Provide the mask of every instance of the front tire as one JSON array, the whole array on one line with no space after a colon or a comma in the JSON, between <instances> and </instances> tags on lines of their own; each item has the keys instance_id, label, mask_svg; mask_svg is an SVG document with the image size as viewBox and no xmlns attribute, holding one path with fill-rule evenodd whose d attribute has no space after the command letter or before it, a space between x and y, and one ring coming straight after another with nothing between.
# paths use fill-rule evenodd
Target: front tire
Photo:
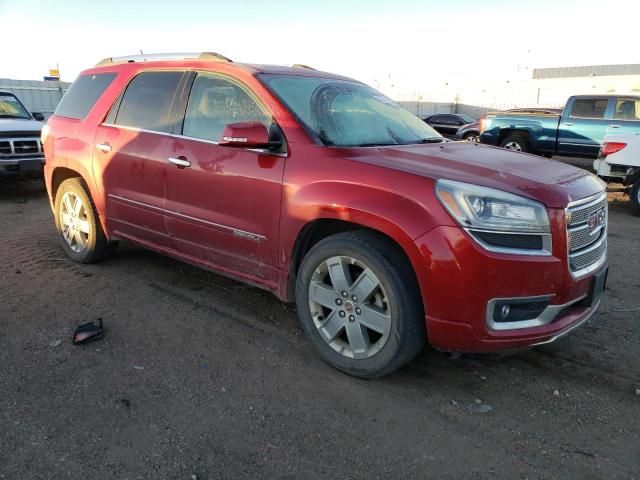
<instances>
[{"instance_id":1,"label":"front tire","mask_svg":"<svg viewBox=\"0 0 640 480\"><path fill-rule=\"evenodd\" d=\"M116 242L108 241L100 223L93 202L80 178L70 178L61 183L57 191L54 203L55 209L55 222L61 244L67 255L73 260L80 263L91 263L103 259L112 253L117 246Z\"/></svg>"},{"instance_id":2,"label":"front tire","mask_svg":"<svg viewBox=\"0 0 640 480\"><path fill-rule=\"evenodd\" d=\"M296 298L299 320L306 335L325 361L341 371L360 378L376 378L389 374L406 364L418 353L425 343L424 313L415 275L405 256L395 244L382 235L367 231L356 231L334 235L319 242L307 253L298 272Z\"/></svg>"},{"instance_id":3,"label":"front tire","mask_svg":"<svg viewBox=\"0 0 640 480\"><path fill-rule=\"evenodd\" d=\"M640 178L632 185L630 192L630 197L633 208L636 215L640 216Z\"/></svg>"},{"instance_id":4,"label":"front tire","mask_svg":"<svg viewBox=\"0 0 640 480\"><path fill-rule=\"evenodd\" d=\"M480 143L480 137L478 133L475 133L471 132L464 135L463 140L472 143Z\"/></svg>"},{"instance_id":5,"label":"front tire","mask_svg":"<svg viewBox=\"0 0 640 480\"><path fill-rule=\"evenodd\" d=\"M527 138L521 135L511 135L506 138L500 143L500 147L510 150L518 152L526 153L530 152L529 142L528 142Z\"/></svg>"}]
</instances>

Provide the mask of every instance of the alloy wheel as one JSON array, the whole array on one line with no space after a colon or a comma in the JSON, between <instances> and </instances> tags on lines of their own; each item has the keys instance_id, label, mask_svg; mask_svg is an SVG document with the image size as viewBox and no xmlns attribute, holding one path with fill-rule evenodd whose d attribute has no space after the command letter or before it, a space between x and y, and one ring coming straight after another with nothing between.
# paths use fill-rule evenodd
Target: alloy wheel
<instances>
[{"instance_id":1,"label":"alloy wheel","mask_svg":"<svg viewBox=\"0 0 640 480\"><path fill-rule=\"evenodd\" d=\"M77 253L84 251L87 247L91 231L91 227L85 206L80 197L73 192L69 191L64 193L60 205L60 225L63 238L71 250Z\"/></svg>"},{"instance_id":2,"label":"alloy wheel","mask_svg":"<svg viewBox=\"0 0 640 480\"><path fill-rule=\"evenodd\" d=\"M337 352L346 357L360 359L371 357L380 351L389 338L392 321L392 312L385 289L376 275L361 261L349 256L335 256L326 260L317 267L313 274L308 290L309 305L314 323L324 341Z\"/></svg>"},{"instance_id":3,"label":"alloy wheel","mask_svg":"<svg viewBox=\"0 0 640 480\"><path fill-rule=\"evenodd\" d=\"M520 152L522 151L522 147L519 143L512 141L513 142L509 142L504 145L504 148L510 150Z\"/></svg>"}]
</instances>

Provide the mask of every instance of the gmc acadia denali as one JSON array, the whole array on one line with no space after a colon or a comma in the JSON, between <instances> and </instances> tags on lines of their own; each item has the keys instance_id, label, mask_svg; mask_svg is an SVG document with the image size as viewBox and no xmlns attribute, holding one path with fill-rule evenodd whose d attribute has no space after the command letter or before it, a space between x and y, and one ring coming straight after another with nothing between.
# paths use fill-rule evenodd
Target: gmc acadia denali
<instances>
[{"instance_id":1,"label":"gmc acadia denali","mask_svg":"<svg viewBox=\"0 0 640 480\"><path fill-rule=\"evenodd\" d=\"M43 130L46 183L62 248L75 261L85 263L101 260L114 251L118 240L123 239L274 292L283 301L296 301L301 328L322 357L334 367L358 377L371 378L388 374L412 359L426 342L439 349L469 352L490 352L551 342L586 321L598 306L607 276L607 199L603 183L586 171L529 155L477 144L447 142L433 129L388 98L358 81L300 66L288 67L240 64L213 53L108 58L79 76Z\"/></svg>"}]
</instances>

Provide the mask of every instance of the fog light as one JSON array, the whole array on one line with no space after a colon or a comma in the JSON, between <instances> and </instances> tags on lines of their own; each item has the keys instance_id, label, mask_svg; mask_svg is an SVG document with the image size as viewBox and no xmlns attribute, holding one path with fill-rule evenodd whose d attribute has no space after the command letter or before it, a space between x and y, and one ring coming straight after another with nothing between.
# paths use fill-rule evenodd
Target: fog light
<instances>
[{"instance_id":1,"label":"fog light","mask_svg":"<svg viewBox=\"0 0 640 480\"><path fill-rule=\"evenodd\" d=\"M496 302L493 312L493 320L500 323L509 322L514 322L532 320L537 318L542 314L549 304L549 299L533 299L529 300L519 299L510 299Z\"/></svg>"}]
</instances>

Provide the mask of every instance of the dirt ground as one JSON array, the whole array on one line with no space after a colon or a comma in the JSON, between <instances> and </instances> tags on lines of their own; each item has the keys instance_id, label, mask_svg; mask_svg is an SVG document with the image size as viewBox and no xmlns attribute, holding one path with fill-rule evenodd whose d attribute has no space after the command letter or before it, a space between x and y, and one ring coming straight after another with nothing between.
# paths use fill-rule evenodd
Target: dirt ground
<instances>
[{"instance_id":1,"label":"dirt ground","mask_svg":"<svg viewBox=\"0 0 640 480\"><path fill-rule=\"evenodd\" d=\"M58 243L42 182L31 180L1 180L0 191L0 479L122 479L365 478L512 479L640 479L640 323L640 218L633 216L627 200L618 193L610 198L610 272L608 289L599 311L591 321L556 343L511 355L451 355L427 349L407 367L383 380L365 381L349 377L322 363L300 331L293 306L282 304L273 295L122 243L116 256L99 264L83 266L68 261ZM105 339L79 348L70 342L75 325L103 317L106 331Z\"/></svg>"}]
</instances>

